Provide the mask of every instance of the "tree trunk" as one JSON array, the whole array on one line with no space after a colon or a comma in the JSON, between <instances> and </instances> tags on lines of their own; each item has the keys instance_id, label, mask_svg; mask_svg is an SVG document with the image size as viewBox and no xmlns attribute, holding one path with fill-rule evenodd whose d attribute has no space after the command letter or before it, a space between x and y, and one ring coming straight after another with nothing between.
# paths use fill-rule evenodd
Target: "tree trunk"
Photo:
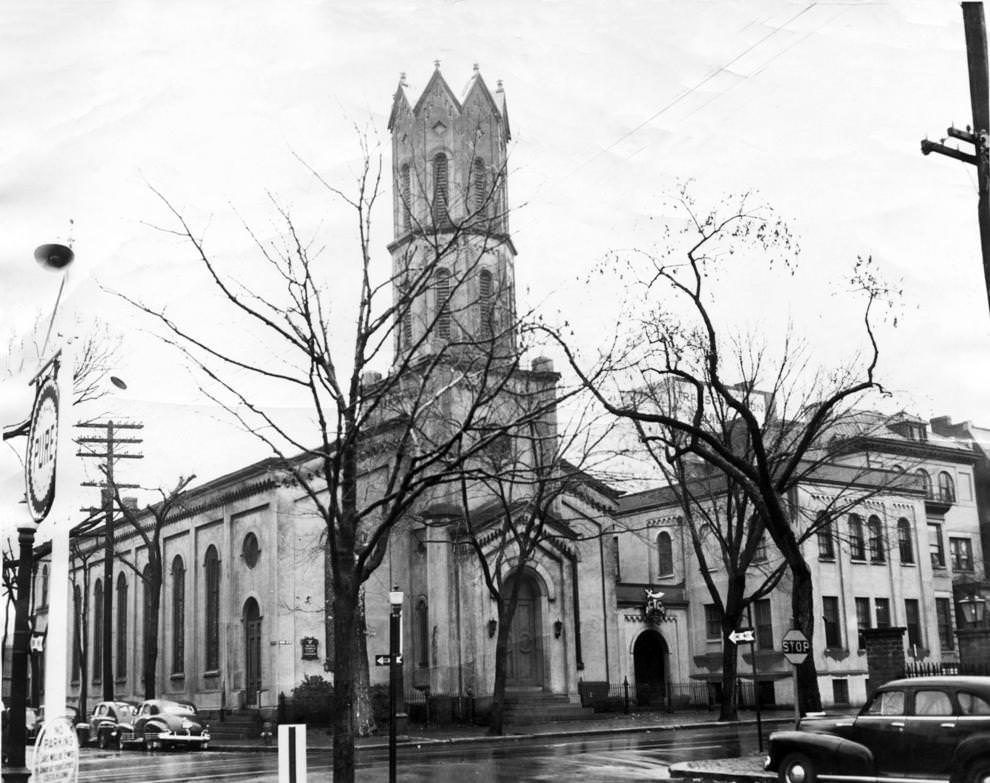
<instances>
[{"instance_id":1,"label":"tree trunk","mask_svg":"<svg viewBox=\"0 0 990 783\"><path fill-rule=\"evenodd\" d=\"M792 610L796 625L804 634L809 642L813 642L815 619L813 596L813 587L811 573L806 564L802 561L803 569L792 569L793 580L792 591ZM802 715L808 712L820 711L822 707L816 665L813 655L808 655L805 660L797 669L797 678L799 693L798 705Z\"/></svg>"},{"instance_id":2,"label":"tree trunk","mask_svg":"<svg viewBox=\"0 0 990 783\"><path fill-rule=\"evenodd\" d=\"M499 613L499 622L497 631L495 655L495 675L492 698L489 733L493 735L500 735L504 733L504 719L505 693L507 674L507 657L511 620L507 606L504 611Z\"/></svg>"},{"instance_id":3,"label":"tree trunk","mask_svg":"<svg viewBox=\"0 0 990 783\"><path fill-rule=\"evenodd\" d=\"M376 726L370 692L370 675L367 642L365 604L365 591L362 586L356 614L353 639L354 643L353 657L355 668L354 676L353 699L355 715L355 729L358 736L369 736L375 732Z\"/></svg>"},{"instance_id":4,"label":"tree trunk","mask_svg":"<svg viewBox=\"0 0 990 783\"><path fill-rule=\"evenodd\" d=\"M734 622L730 628L723 627L722 640L723 645L722 664L721 693L722 697L721 701L719 719L721 721L734 721L738 719L738 693L737 689L738 671L738 647L728 638L735 626Z\"/></svg>"},{"instance_id":5,"label":"tree trunk","mask_svg":"<svg viewBox=\"0 0 990 783\"><path fill-rule=\"evenodd\" d=\"M333 744L333 783L353 783L355 774L354 765L355 730L354 699L354 688L356 665L354 635L357 621L356 600L358 593L353 554L340 552L335 564L333 605L334 623L334 690L337 703L332 722Z\"/></svg>"},{"instance_id":6,"label":"tree trunk","mask_svg":"<svg viewBox=\"0 0 990 783\"><path fill-rule=\"evenodd\" d=\"M149 591L149 601L147 615L144 619L144 640L143 671L144 699L156 699L157 684L156 679L159 641L158 637L159 624L158 620L161 598L161 579L153 577L154 585L145 584L145 589Z\"/></svg>"}]
</instances>

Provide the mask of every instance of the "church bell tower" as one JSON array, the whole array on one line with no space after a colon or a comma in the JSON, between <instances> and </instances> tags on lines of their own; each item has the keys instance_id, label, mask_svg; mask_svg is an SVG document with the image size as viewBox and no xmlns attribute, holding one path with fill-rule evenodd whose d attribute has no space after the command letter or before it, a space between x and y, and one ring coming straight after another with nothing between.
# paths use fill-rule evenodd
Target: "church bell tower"
<instances>
[{"instance_id":1,"label":"church bell tower","mask_svg":"<svg viewBox=\"0 0 990 783\"><path fill-rule=\"evenodd\" d=\"M437 66L419 97L412 95L403 73L394 96L388 126L392 139L392 160L394 239L388 247L392 256L393 301L395 305L396 363L444 352L461 356L481 349L511 358L516 350L514 274L515 249L510 239L506 189L507 145L511 135L501 82L492 94L476 66L460 99L454 94Z\"/></svg>"}]
</instances>

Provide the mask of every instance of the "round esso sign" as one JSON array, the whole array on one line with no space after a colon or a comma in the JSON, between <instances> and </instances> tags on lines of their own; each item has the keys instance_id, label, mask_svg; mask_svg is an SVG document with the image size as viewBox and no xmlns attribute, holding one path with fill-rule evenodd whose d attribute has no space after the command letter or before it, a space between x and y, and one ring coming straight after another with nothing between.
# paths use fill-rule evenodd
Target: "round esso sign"
<instances>
[{"instance_id":1,"label":"round esso sign","mask_svg":"<svg viewBox=\"0 0 990 783\"><path fill-rule=\"evenodd\" d=\"M58 427L59 395L57 386L53 378L48 378L41 384L36 397L31 417L26 460L26 478L28 502L32 516L37 522L41 522L48 514L54 501L55 493L56 461Z\"/></svg>"}]
</instances>

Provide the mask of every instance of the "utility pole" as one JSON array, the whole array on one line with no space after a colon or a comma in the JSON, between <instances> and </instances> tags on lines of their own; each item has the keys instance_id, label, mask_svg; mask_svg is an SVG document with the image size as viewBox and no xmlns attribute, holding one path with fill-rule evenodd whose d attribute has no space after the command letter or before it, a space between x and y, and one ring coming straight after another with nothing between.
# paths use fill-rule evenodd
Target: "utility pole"
<instances>
[{"instance_id":1,"label":"utility pole","mask_svg":"<svg viewBox=\"0 0 990 783\"><path fill-rule=\"evenodd\" d=\"M951 157L976 166L978 190L978 220L980 231L982 257L988 300L990 304L990 139L990 105L988 95L988 62L985 20L982 2L962 2L962 6L967 54L971 106L973 126L962 130L952 127L947 128L948 136L972 144L975 152L971 153L945 146L944 138L939 142L933 142L926 139L921 142L921 150L924 155L934 152Z\"/></svg>"},{"instance_id":2,"label":"utility pole","mask_svg":"<svg viewBox=\"0 0 990 783\"><path fill-rule=\"evenodd\" d=\"M76 454L81 457L103 459L104 482L83 481L83 486L100 487L103 513L104 547L101 644L102 652L101 666L102 700L114 701L113 640L113 603L114 599L113 568L115 547L114 524L114 506L115 490L122 488L139 488L137 484L124 484L116 482L114 475L114 464L117 459L141 459L144 455L118 451L115 446L125 444L140 444L142 439L116 436L116 430L135 430L143 428L143 424L108 420L104 422L77 422L76 427L105 430L103 434L90 437L78 437L75 442L84 448ZM95 450L97 446L103 446L104 451Z\"/></svg>"}]
</instances>

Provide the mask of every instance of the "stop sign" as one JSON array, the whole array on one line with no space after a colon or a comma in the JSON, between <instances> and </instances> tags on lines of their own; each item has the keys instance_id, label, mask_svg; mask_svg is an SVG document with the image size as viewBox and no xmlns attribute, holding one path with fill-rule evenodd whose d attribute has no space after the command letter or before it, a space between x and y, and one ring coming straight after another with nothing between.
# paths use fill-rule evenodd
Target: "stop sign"
<instances>
[{"instance_id":1,"label":"stop sign","mask_svg":"<svg viewBox=\"0 0 990 783\"><path fill-rule=\"evenodd\" d=\"M798 629L793 629L786 632L782 641L782 651L786 659L791 663L796 666L804 662L807 656L811 651L811 644L803 632Z\"/></svg>"}]
</instances>

